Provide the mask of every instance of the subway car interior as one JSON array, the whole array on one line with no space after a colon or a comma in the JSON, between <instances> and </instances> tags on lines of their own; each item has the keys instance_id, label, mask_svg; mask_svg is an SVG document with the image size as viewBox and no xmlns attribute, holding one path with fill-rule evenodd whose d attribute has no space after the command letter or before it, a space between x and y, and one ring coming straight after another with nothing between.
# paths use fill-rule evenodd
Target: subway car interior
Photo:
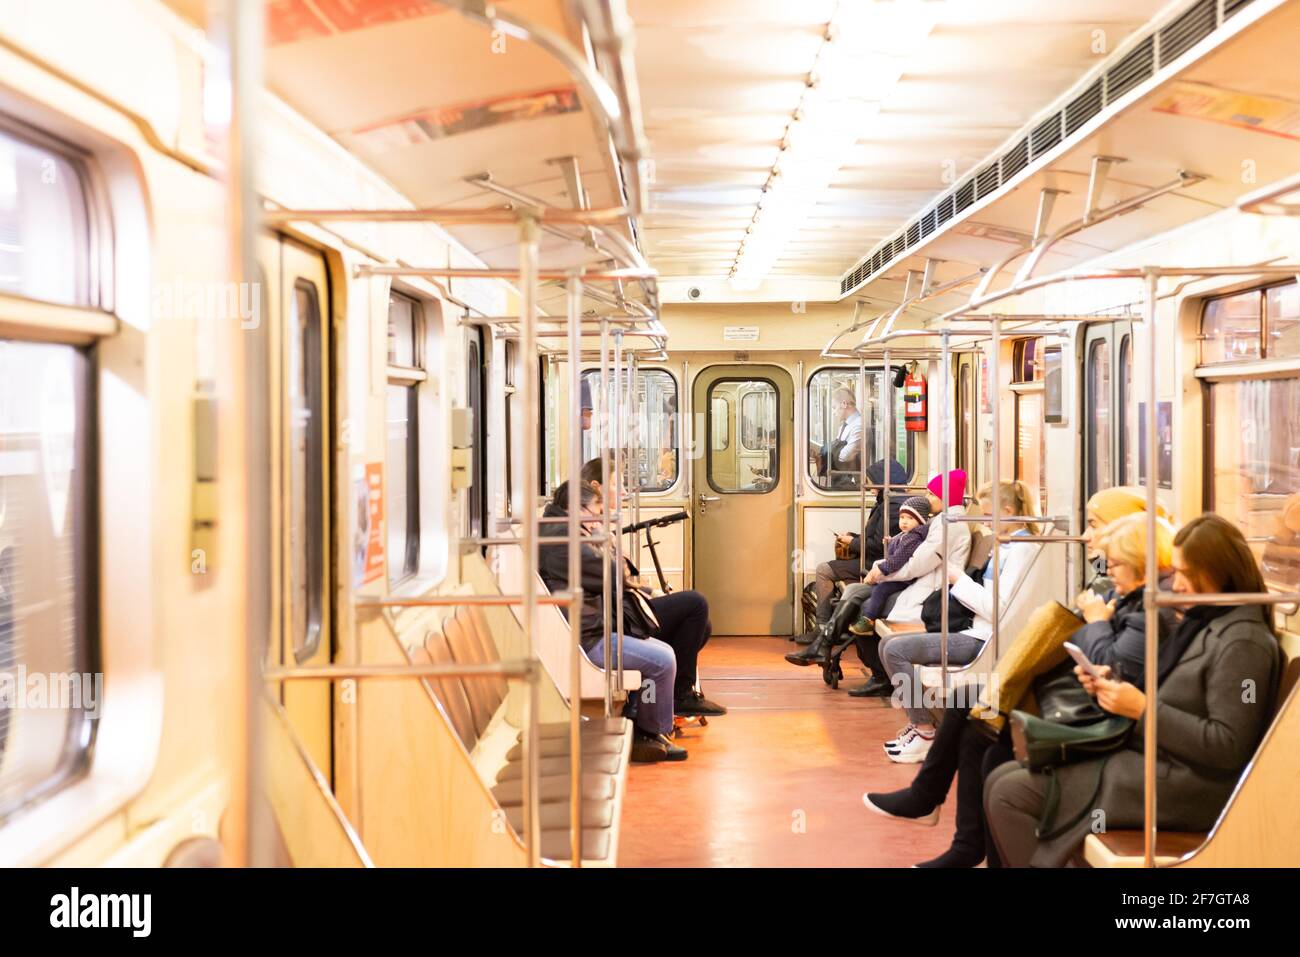
<instances>
[{"instance_id":1,"label":"subway car interior","mask_svg":"<svg viewBox=\"0 0 1300 957\"><path fill-rule=\"evenodd\" d=\"M1299 0L0 0L0 863L9 867L508 868L1267 868L1300 866L1300 118Z\"/></svg>"}]
</instances>

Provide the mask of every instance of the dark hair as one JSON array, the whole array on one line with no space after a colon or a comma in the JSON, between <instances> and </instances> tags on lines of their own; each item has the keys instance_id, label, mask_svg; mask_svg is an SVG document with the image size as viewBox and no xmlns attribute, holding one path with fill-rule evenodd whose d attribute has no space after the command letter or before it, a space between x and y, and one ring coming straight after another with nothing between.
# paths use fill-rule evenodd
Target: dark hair
<instances>
[{"instance_id":1,"label":"dark hair","mask_svg":"<svg viewBox=\"0 0 1300 957\"><path fill-rule=\"evenodd\" d=\"M1212 513L1205 513L1190 520L1180 528L1174 538L1173 544L1180 550L1182 558L1195 578L1198 586L1211 585L1222 593L1265 593L1267 589L1258 565L1240 529L1222 516ZM1272 613L1265 613L1265 622L1271 631L1275 629Z\"/></svg>"},{"instance_id":2,"label":"dark hair","mask_svg":"<svg viewBox=\"0 0 1300 957\"><path fill-rule=\"evenodd\" d=\"M567 481L556 488L552 500L556 509L568 514L570 506L570 489ZM587 482L580 482L579 491L580 508L585 507L600 499L600 493L595 486Z\"/></svg>"},{"instance_id":3,"label":"dark hair","mask_svg":"<svg viewBox=\"0 0 1300 957\"><path fill-rule=\"evenodd\" d=\"M602 465L602 460L599 456L586 462L582 467L580 471L580 478L585 483L598 483L601 481L603 472Z\"/></svg>"}]
</instances>

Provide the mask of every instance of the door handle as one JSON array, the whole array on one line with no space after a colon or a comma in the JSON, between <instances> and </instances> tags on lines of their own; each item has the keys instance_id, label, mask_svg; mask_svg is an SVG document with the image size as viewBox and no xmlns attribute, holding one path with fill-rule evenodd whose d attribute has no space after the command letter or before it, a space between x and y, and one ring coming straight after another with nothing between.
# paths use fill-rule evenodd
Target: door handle
<instances>
[{"instance_id":1,"label":"door handle","mask_svg":"<svg viewBox=\"0 0 1300 957\"><path fill-rule=\"evenodd\" d=\"M712 501L719 501L721 496L710 496L705 494L701 491L699 498L701 504Z\"/></svg>"}]
</instances>

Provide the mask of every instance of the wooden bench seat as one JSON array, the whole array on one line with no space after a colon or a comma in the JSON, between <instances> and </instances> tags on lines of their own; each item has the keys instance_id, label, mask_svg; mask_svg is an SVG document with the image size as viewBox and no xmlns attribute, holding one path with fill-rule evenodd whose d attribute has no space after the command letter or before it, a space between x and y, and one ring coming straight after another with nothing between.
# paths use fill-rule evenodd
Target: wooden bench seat
<instances>
[{"instance_id":1,"label":"wooden bench seat","mask_svg":"<svg viewBox=\"0 0 1300 957\"><path fill-rule=\"evenodd\" d=\"M1144 863L1145 843L1144 833L1140 830L1114 830L1101 834L1089 835L1084 844L1084 858L1091 867L1142 867ZM1196 850L1204 843L1207 837L1207 833L1189 832L1157 831L1156 860L1157 866L1168 866Z\"/></svg>"}]
</instances>

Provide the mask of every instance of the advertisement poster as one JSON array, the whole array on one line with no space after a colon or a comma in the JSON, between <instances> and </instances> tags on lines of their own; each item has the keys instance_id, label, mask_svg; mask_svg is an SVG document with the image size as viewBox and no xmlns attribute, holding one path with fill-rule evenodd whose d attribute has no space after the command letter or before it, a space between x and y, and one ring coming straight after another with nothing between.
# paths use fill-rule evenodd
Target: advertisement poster
<instances>
[{"instance_id":1,"label":"advertisement poster","mask_svg":"<svg viewBox=\"0 0 1300 957\"><path fill-rule=\"evenodd\" d=\"M353 535L353 586L358 587L381 578L384 572L384 516L382 463L368 463L363 466L357 465L353 471L353 491L356 522Z\"/></svg>"},{"instance_id":2,"label":"advertisement poster","mask_svg":"<svg viewBox=\"0 0 1300 957\"><path fill-rule=\"evenodd\" d=\"M1157 429L1158 487L1172 489L1172 403L1167 401L1157 402ZM1147 482L1147 448L1145 403L1138 403L1138 436L1139 482Z\"/></svg>"}]
</instances>

